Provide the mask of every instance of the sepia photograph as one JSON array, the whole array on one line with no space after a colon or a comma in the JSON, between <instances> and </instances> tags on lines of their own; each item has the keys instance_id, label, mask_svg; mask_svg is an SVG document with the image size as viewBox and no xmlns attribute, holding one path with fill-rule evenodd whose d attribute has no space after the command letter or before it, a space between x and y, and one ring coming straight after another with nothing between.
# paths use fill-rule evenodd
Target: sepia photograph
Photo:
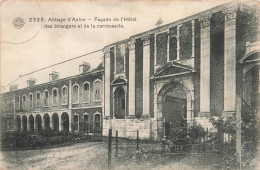
<instances>
[{"instance_id":1,"label":"sepia photograph","mask_svg":"<svg viewBox=\"0 0 260 170\"><path fill-rule=\"evenodd\" d=\"M29 0L1 0L0 5L0 124L0 170L41 169L83 169L112 170L123 169L136 170L140 169L209 170L260 170L260 130L260 0L194 0L157 0L112 1L54 0L43 1Z\"/></svg>"}]
</instances>

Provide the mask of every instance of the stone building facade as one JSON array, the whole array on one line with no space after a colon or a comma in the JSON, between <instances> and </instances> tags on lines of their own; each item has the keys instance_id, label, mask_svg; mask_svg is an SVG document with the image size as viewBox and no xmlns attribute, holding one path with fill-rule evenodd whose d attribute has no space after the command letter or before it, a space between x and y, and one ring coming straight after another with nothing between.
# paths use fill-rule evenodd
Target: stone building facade
<instances>
[{"instance_id":1,"label":"stone building facade","mask_svg":"<svg viewBox=\"0 0 260 170\"><path fill-rule=\"evenodd\" d=\"M28 87L1 94L3 106L2 113L5 129L28 130L36 130L43 129L49 126L54 130L81 131L88 131L93 132L94 127L102 127L104 136L108 135L110 127L113 131L118 130L118 137L135 138L137 129L141 139L157 140L168 130L178 122L183 121L190 123L197 122L210 131L214 129L209 120L213 116L223 115L225 117L235 115L240 106L237 101L241 98L243 102L254 107L259 112L259 68L260 61L259 54L260 50L259 31L259 5L249 1L248 3L227 3L174 22L130 37L124 40L105 46L103 50L102 64L95 70L67 78L54 80L44 84L34 85L32 80L28 81ZM95 83L99 84L99 92L94 88ZM49 96L47 101L45 95Z\"/></svg>"},{"instance_id":2,"label":"stone building facade","mask_svg":"<svg viewBox=\"0 0 260 170\"><path fill-rule=\"evenodd\" d=\"M32 78L27 81L27 87L23 88L19 88L15 83L10 86L10 91L1 95L2 106L2 126L3 130L10 130L23 131L38 132L50 128L55 131L64 131L77 133L82 132L94 133L92 132L101 133L102 131L102 116L103 108L102 104L103 96L103 82L102 78L103 72L103 68L101 62L98 67L93 70L89 70L90 68L89 63L84 63L79 66L80 74L60 79L59 78L59 72L53 72L49 74L49 82L41 84L36 84L37 80Z\"/></svg>"},{"instance_id":3,"label":"stone building facade","mask_svg":"<svg viewBox=\"0 0 260 170\"><path fill-rule=\"evenodd\" d=\"M109 45L104 48L103 62L105 67L104 76L104 108L103 135L108 134L108 129L118 130L119 137L135 138L137 129L141 138L156 140L179 121L185 121L189 123L196 122L209 130L214 130L209 120L213 116L222 115L226 117L236 114L238 97L241 96L244 102L257 108L259 103L259 10L258 5L251 3L230 3L221 5L208 10L160 27L132 36L127 39Z\"/></svg>"}]
</instances>

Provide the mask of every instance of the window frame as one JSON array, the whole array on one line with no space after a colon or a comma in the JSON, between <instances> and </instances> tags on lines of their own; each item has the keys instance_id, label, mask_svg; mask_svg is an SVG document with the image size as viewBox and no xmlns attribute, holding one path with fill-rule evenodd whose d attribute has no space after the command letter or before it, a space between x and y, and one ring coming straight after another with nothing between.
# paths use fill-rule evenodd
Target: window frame
<instances>
[{"instance_id":1,"label":"window frame","mask_svg":"<svg viewBox=\"0 0 260 170\"><path fill-rule=\"evenodd\" d=\"M93 87L94 99L95 102L100 102L102 97L101 96L101 87L102 89L101 85L102 83L101 79L97 78L93 83ZM99 98L101 99L96 99L96 87L95 83L97 82L101 83L99 85Z\"/></svg>"},{"instance_id":2,"label":"window frame","mask_svg":"<svg viewBox=\"0 0 260 170\"><path fill-rule=\"evenodd\" d=\"M72 98L73 96L72 100L73 98L72 104L79 104L79 100L80 102L79 97L79 84L77 84L75 83L72 87L72 91L73 95ZM73 101L75 100L74 94L75 96L74 91L74 87L77 86L78 87L78 91L77 94L78 92L77 97L77 101Z\"/></svg>"},{"instance_id":3,"label":"window frame","mask_svg":"<svg viewBox=\"0 0 260 170\"><path fill-rule=\"evenodd\" d=\"M54 87L52 90L52 106L57 106L58 104L58 88ZM57 93L56 94L56 104L54 104L54 93L55 89Z\"/></svg>"},{"instance_id":4,"label":"window frame","mask_svg":"<svg viewBox=\"0 0 260 170\"><path fill-rule=\"evenodd\" d=\"M38 90L36 93L36 107L40 107L41 105L41 94ZM39 95L40 98L38 100L38 93Z\"/></svg>"},{"instance_id":5,"label":"window frame","mask_svg":"<svg viewBox=\"0 0 260 170\"><path fill-rule=\"evenodd\" d=\"M26 109L26 94L25 94L23 95L22 96L22 109ZM25 99L25 100L24 101L24 99Z\"/></svg>"},{"instance_id":6,"label":"window frame","mask_svg":"<svg viewBox=\"0 0 260 170\"><path fill-rule=\"evenodd\" d=\"M87 132L90 132L90 117L89 113L85 112L83 115L84 131L85 132L86 132L85 129L85 122L86 124L85 119L86 114L88 117L87 126L88 124L87 130L88 128Z\"/></svg>"},{"instance_id":7,"label":"window frame","mask_svg":"<svg viewBox=\"0 0 260 170\"><path fill-rule=\"evenodd\" d=\"M34 105L33 98L34 100L33 93L29 93L29 105L30 103L29 107L32 109ZM32 96L32 101L30 97L30 96Z\"/></svg>"},{"instance_id":8,"label":"window frame","mask_svg":"<svg viewBox=\"0 0 260 170\"><path fill-rule=\"evenodd\" d=\"M80 121L79 114L78 113L74 113L73 116L73 123L76 124L77 123L77 130L73 129L74 131L79 132L79 127ZM78 121L76 122L74 120L74 116L77 116L78 117Z\"/></svg>"},{"instance_id":9,"label":"window frame","mask_svg":"<svg viewBox=\"0 0 260 170\"><path fill-rule=\"evenodd\" d=\"M44 91L44 107L48 107L49 106L49 96L50 96L50 94L49 91L47 89ZM48 97L46 98L46 95L45 95L47 91ZM46 100L46 99L48 99Z\"/></svg>"},{"instance_id":10,"label":"window frame","mask_svg":"<svg viewBox=\"0 0 260 170\"><path fill-rule=\"evenodd\" d=\"M68 88L65 84L62 88L61 94L62 98L61 96L62 100L61 101L62 105L67 105L68 103ZM66 97L64 102L64 98L63 89L66 89Z\"/></svg>"},{"instance_id":11,"label":"window frame","mask_svg":"<svg viewBox=\"0 0 260 170\"><path fill-rule=\"evenodd\" d=\"M99 125L100 130L99 128L101 134L102 128L101 127L102 117L101 113L97 111L97 112L94 113L93 118L93 133L95 130L96 124L96 120L95 119L96 115L99 115L100 116Z\"/></svg>"},{"instance_id":12,"label":"window frame","mask_svg":"<svg viewBox=\"0 0 260 170\"><path fill-rule=\"evenodd\" d=\"M16 98L20 100L15 102L18 104L18 105L16 110L21 110L21 101L20 96L16 96L18 97Z\"/></svg>"},{"instance_id":13,"label":"window frame","mask_svg":"<svg viewBox=\"0 0 260 170\"><path fill-rule=\"evenodd\" d=\"M90 101L90 95L91 97L90 93L91 89L90 91L90 82L86 81L82 84L82 94L83 92L82 99L82 103L89 103ZM85 96L85 84L88 84L89 88L88 96L88 100L84 100Z\"/></svg>"}]
</instances>

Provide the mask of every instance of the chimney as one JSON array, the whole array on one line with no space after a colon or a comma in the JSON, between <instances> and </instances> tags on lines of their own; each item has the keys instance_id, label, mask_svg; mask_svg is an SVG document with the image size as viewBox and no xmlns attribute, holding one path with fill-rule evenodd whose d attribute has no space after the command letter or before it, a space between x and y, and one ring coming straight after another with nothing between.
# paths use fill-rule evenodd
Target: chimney
<instances>
[{"instance_id":1,"label":"chimney","mask_svg":"<svg viewBox=\"0 0 260 170\"><path fill-rule=\"evenodd\" d=\"M9 91L12 91L17 90L18 86L17 84L13 84L9 86Z\"/></svg>"},{"instance_id":2,"label":"chimney","mask_svg":"<svg viewBox=\"0 0 260 170\"><path fill-rule=\"evenodd\" d=\"M91 65L89 63L85 62L82 63L84 64L79 65L79 72L80 74L91 71Z\"/></svg>"},{"instance_id":3,"label":"chimney","mask_svg":"<svg viewBox=\"0 0 260 170\"><path fill-rule=\"evenodd\" d=\"M27 81L27 87L30 87L35 85L36 81L37 80L32 78L28 80Z\"/></svg>"},{"instance_id":4,"label":"chimney","mask_svg":"<svg viewBox=\"0 0 260 170\"><path fill-rule=\"evenodd\" d=\"M57 80L59 77L59 73L54 71L53 72L49 74L49 79L50 81Z\"/></svg>"}]
</instances>

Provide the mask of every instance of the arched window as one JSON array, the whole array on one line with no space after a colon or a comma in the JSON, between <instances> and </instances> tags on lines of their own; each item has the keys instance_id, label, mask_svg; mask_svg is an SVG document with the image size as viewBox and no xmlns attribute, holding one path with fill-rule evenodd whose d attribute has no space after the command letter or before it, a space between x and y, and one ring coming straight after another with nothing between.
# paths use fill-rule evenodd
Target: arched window
<instances>
[{"instance_id":1,"label":"arched window","mask_svg":"<svg viewBox=\"0 0 260 170\"><path fill-rule=\"evenodd\" d=\"M68 91L66 86L65 85L62 89L62 104L67 104L68 96Z\"/></svg>"},{"instance_id":2,"label":"arched window","mask_svg":"<svg viewBox=\"0 0 260 170\"><path fill-rule=\"evenodd\" d=\"M79 131L79 116L76 112L73 117L74 126L74 130L77 131Z\"/></svg>"},{"instance_id":3,"label":"arched window","mask_svg":"<svg viewBox=\"0 0 260 170\"><path fill-rule=\"evenodd\" d=\"M94 86L93 84L94 88L94 97L95 101L100 101L101 100L101 96L100 92L101 88L101 81L102 80L98 79L94 81Z\"/></svg>"},{"instance_id":4,"label":"arched window","mask_svg":"<svg viewBox=\"0 0 260 170\"><path fill-rule=\"evenodd\" d=\"M84 125L84 132L87 132L87 134L90 130L90 118L88 113L84 113L83 117Z\"/></svg>"},{"instance_id":5,"label":"arched window","mask_svg":"<svg viewBox=\"0 0 260 170\"><path fill-rule=\"evenodd\" d=\"M49 93L47 89L44 93L44 106L48 106L49 100Z\"/></svg>"},{"instance_id":6,"label":"arched window","mask_svg":"<svg viewBox=\"0 0 260 170\"><path fill-rule=\"evenodd\" d=\"M20 110L21 109L20 104L20 96L17 96L16 103L17 101L17 110Z\"/></svg>"},{"instance_id":7,"label":"arched window","mask_svg":"<svg viewBox=\"0 0 260 170\"><path fill-rule=\"evenodd\" d=\"M22 98L22 108L25 109L26 107L26 95L23 95Z\"/></svg>"},{"instance_id":8,"label":"arched window","mask_svg":"<svg viewBox=\"0 0 260 170\"><path fill-rule=\"evenodd\" d=\"M94 129L95 133L100 133L101 131L101 114L98 112L97 111L94 115Z\"/></svg>"},{"instance_id":9,"label":"arched window","mask_svg":"<svg viewBox=\"0 0 260 170\"><path fill-rule=\"evenodd\" d=\"M29 95L30 108L33 108L33 94L31 92Z\"/></svg>"},{"instance_id":10,"label":"arched window","mask_svg":"<svg viewBox=\"0 0 260 170\"><path fill-rule=\"evenodd\" d=\"M37 92L36 95L36 106L40 106L40 100L41 96L40 98L40 92Z\"/></svg>"},{"instance_id":11,"label":"arched window","mask_svg":"<svg viewBox=\"0 0 260 170\"><path fill-rule=\"evenodd\" d=\"M74 86L73 84L73 103L79 103L79 87L76 83Z\"/></svg>"},{"instance_id":12,"label":"arched window","mask_svg":"<svg viewBox=\"0 0 260 170\"><path fill-rule=\"evenodd\" d=\"M83 102L89 102L90 100L90 83L89 82L85 82L84 84L83 82L83 97L82 98Z\"/></svg>"},{"instance_id":13,"label":"arched window","mask_svg":"<svg viewBox=\"0 0 260 170\"><path fill-rule=\"evenodd\" d=\"M54 88L52 92L53 92L53 96L52 94L53 98L53 106L56 106L58 102L58 92L57 88Z\"/></svg>"},{"instance_id":14,"label":"arched window","mask_svg":"<svg viewBox=\"0 0 260 170\"><path fill-rule=\"evenodd\" d=\"M114 113L115 117L119 119L125 118L126 114L126 108L125 101L126 103L125 96L125 92L123 88L121 87L120 87L116 89L114 96L115 97L114 102L114 109L115 107Z\"/></svg>"}]
</instances>

